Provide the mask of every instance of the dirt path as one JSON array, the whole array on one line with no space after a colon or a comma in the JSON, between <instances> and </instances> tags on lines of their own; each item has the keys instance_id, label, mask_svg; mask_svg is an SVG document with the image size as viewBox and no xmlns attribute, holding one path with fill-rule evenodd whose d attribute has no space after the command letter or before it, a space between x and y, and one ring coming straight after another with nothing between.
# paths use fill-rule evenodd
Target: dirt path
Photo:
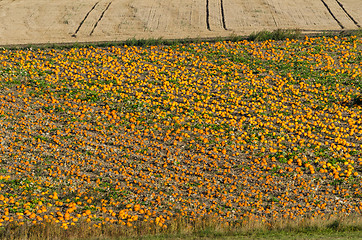
<instances>
[{"instance_id":1,"label":"dirt path","mask_svg":"<svg viewBox=\"0 0 362 240\"><path fill-rule=\"evenodd\" d=\"M362 24L362 11L360 0L301 0L297 1L281 0L188 0L180 1L158 0L68 0L57 1L41 0L0 0L0 45L36 43L48 43L126 40L132 38L162 38L167 39L213 37L224 37L232 35L247 35L255 31L270 30L281 28L301 29L306 31L327 30L358 29Z\"/></svg>"}]
</instances>

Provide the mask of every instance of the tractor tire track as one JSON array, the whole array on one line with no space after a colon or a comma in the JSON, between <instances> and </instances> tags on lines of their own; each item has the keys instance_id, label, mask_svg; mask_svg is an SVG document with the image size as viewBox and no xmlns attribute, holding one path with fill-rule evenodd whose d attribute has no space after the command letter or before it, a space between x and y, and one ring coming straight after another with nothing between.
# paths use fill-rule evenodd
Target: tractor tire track
<instances>
[{"instance_id":1,"label":"tractor tire track","mask_svg":"<svg viewBox=\"0 0 362 240\"><path fill-rule=\"evenodd\" d=\"M221 9L222 23L224 29L227 30L226 23L225 22L225 18L224 7L223 0L221 0L220 5Z\"/></svg>"},{"instance_id":2,"label":"tractor tire track","mask_svg":"<svg viewBox=\"0 0 362 240\"><path fill-rule=\"evenodd\" d=\"M324 5L330 14L342 29L346 28L342 25L342 24L335 16L327 4L324 0L321 0L321 1Z\"/></svg>"},{"instance_id":3,"label":"tractor tire track","mask_svg":"<svg viewBox=\"0 0 362 240\"><path fill-rule=\"evenodd\" d=\"M209 5L209 0L206 0L206 25L208 30L211 31L210 24L210 20Z\"/></svg>"},{"instance_id":4,"label":"tractor tire track","mask_svg":"<svg viewBox=\"0 0 362 240\"><path fill-rule=\"evenodd\" d=\"M271 17L272 17L274 24L276 27L280 27L279 26L276 19L274 12L275 12L275 6L270 3L269 1L266 1L266 3L269 9Z\"/></svg>"},{"instance_id":5,"label":"tractor tire track","mask_svg":"<svg viewBox=\"0 0 362 240\"><path fill-rule=\"evenodd\" d=\"M102 13L97 21L93 27L93 28L89 35L91 36L93 33L98 24L101 20L103 17L105 13L108 9L112 2L110 2Z\"/></svg>"},{"instance_id":6,"label":"tractor tire track","mask_svg":"<svg viewBox=\"0 0 362 240\"><path fill-rule=\"evenodd\" d=\"M76 37L76 35L85 21L89 15L95 8L98 4L100 2L96 2L93 7L89 10L79 25L75 32L72 36L72 37Z\"/></svg>"},{"instance_id":7,"label":"tractor tire track","mask_svg":"<svg viewBox=\"0 0 362 240\"><path fill-rule=\"evenodd\" d=\"M341 8L346 14L355 25L359 28L361 28L361 27L357 21L350 15L344 7L342 3L338 0L336 0L336 1Z\"/></svg>"}]
</instances>

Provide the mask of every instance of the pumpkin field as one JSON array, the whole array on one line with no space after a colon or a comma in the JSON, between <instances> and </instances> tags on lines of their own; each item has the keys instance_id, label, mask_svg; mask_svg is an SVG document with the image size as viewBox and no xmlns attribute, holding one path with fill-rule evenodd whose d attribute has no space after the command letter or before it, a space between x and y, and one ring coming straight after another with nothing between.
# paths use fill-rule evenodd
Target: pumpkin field
<instances>
[{"instance_id":1,"label":"pumpkin field","mask_svg":"<svg viewBox=\"0 0 362 240\"><path fill-rule=\"evenodd\" d=\"M353 36L337 37L307 37L282 41L228 41L183 43L170 45L55 48L51 49L1 49L0 54L0 223L3 230L10 226L54 224L64 230L83 224L96 229L113 226L136 229L143 224L162 230L169 229L175 219L193 220L208 216L230 225L243 224L251 220L270 224L274 221L321 218L326 219L336 216L361 216L362 206L362 38Z\"/></svg>"}]
</instances>

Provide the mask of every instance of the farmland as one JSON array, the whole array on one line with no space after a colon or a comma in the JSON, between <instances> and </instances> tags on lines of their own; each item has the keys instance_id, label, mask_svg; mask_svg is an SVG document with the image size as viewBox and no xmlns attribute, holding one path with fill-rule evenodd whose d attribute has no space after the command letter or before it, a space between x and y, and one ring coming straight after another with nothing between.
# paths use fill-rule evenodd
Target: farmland
<instances>
[{"instance_id":1,"label":"farmland","mask_svg":"<svg viewBox=\"0 0 362 240\"><path fill-rule=\"evenodd\" d=\"M0 45L63 43L111 41L123 41L134 38L139 39L160 38L164 39L205 38L240 36L246 36L254 32L265 30L272 31L278 29L299 29L305 33L331 31L356 30L362 26L362 10L360 0L301 0L297 1L281 0L185 0L181 1L155 0L67 0L57 1L35 0L1 0L0 5Z\"/></svg>"},{"instance_id":2,"label":"farmland","mask_svg":"<svg viewBox=\"0 0 362 240\"><path fill-rule=\"evenodd\" d=\"M352 37L321 37L279 41L199 42L166 46L123 46L58 49L2 49L0 55L0 224L37 225L50 222L64 229L86 223L94 229L110 225L134 228L146 223L163 230L170 227L174 219L197 219L203 216L210 216L222 222L232 225L245 223L251 220L266 223L318 218L327 219L333 216L361 215L362 205L362 100L361 96L362 62L362 38Z\"/></svg>"}]
</instances>

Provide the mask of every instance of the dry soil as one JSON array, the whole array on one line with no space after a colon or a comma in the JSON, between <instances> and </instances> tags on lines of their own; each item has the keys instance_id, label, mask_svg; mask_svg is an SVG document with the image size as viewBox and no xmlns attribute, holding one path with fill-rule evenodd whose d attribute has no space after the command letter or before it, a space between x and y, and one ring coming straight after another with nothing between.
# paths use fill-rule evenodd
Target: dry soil
<instances>
[{"instance_id":1,"label":"dry soil","mask_svg":"<svg viewBox=\"0 0 362 240\"><path fill-rule=\"evenodd\" d=\"M135 38L139 39L152 38L174 39L187 38L227 37L234 35L248 35L253 32L264 30L287 29L300 29L306 32L328 30L359 29L362 24L362 13L361 0L210 0L179 0L175 1L165 0L65 0L58 1L51 0L0 0L0 45L50 43L89 42L106 41L120 41Z\"/></svg>"}]
</instances>

